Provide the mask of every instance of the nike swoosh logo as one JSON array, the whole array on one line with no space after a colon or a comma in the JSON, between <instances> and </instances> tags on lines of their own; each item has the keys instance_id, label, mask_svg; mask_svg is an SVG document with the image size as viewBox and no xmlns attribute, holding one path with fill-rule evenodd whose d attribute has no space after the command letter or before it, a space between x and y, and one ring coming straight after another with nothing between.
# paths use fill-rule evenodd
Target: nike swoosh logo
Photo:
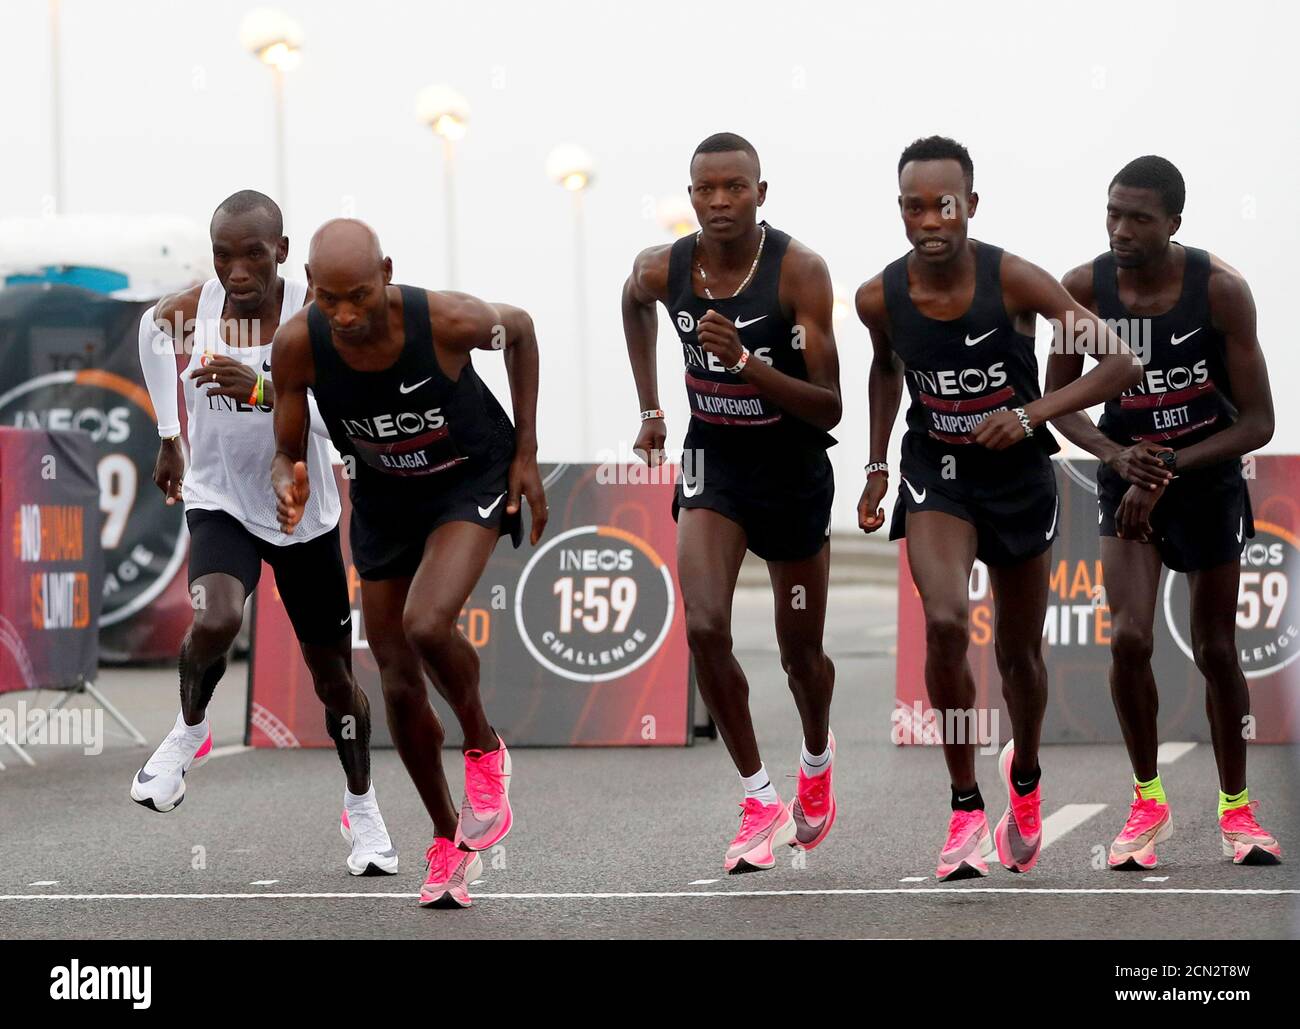
<instances>
[{"instance_id":1,"label":"nike swoosh logo","mask_svg":"<svg viewBox=\"0 0 1300 1029\"><path fill-rule=\"evenodd\" d=\"M157 776L148 774L142 768L137 775L137 781L142 784L145 784L151 781Z\"/></svg>"},{"instance_id":2,"label":"nike swoosh logo","mask_svg":"<svg viewBox=\"0 0 1300 1029\"><path fill-rule=\"evenodd\" d=\"M1236 540L1239 544L1243 539L1244 523L1244 515L1239 520L1239 527L1236 536Z\"/></svg>"},{"instance_id":3,"label":"nike swoosh logo","mask_svg":"<svg viewBox=\"0 0 1300 1029\"><path fill-rule=\"evenodd\" d=\"M917 491L907 479L900 476L901 480L910 492L915 503L920 504L924 502L927 494L927 490L923 489L918 493Z\"/></svg>"},{"instance_id":4,"label":"nike swoosh logo","mask_svg":"<svg viewBox=\"0 0 1300 1029\"><path fill-rule=\"evenodd\" d=\"M341 626L347 624L351 618L351 614L350 614L342 619L339 624Z\"/></svg>"},{"instance_id":5,"label":"nike swoosh logo","mask_svg":"<svg viewBox=\"0 0 1300 1029\"><path fill-rule=\"evenodd\" d=\"M975 794L964 797L957 797L958 802L965 802L970 800L974 798Z\"/></svg>"},{"instance_id":6,"label":"nike swoosh logo","mask_svg":"<svg viewBox=\"0 0 1300 1029\"><path fill-rule=\"evenodd\" d=\"M737 330L765 319L767 315L745 320L737 318L734 324Z\"/></svg>"},{"instance_id":7,"label":"nike swoosh logo","mask_svg":"<svg viewBox=\"0 0 1300 1029\"><path fill-rule=\"evenodd\" d=\"M692 487L692 480L688 478L684 477L682 483L683 495L688 498L692 498L698 495L702 490L702 480L697 478Z\"/></svg>"},{"instance_id":8,"label":"nike swoosh logo","mask_svg":"<svg viewBox=\"0 0 1300 1029\"><path fill-rule=\"evenodd\" d=\"M263 372L270 372L270 365L269 360L263 363L262 368Z\"/></svg>"},{"instance_id":9,"label":"nike swoosh logo","mask_svg":"<svg viewBox=\"0 0 1300 1029\"><path fill-rule=\"evenodd\" d=\"M506 494L502 493L486 508L478 507L477 509L481 518L487 518L492 512L504 496Z\"/></svg>"},{"instance_id":10,"label":"nike swoosh logo","mask_svg":"<svg viewBox=\"0 0 1300 1029\"><path fill-rule=\"evenodd\" d=\"M1059 494L1053 507L1054 509L1051 523L1045 535L1045 539L1051 540L1056 523L1059 510Z\"/></svg>"},{"instance_id":11,"label":"nike swoosh logo","mask_svg":"<svg viewBox=\"0 0 1300 1029\"><path fill-rule=\"evenodd\" d=\"M967 333L965 340L965 346L974 346L998 330L995 328L972 340Z\"/></svg>"},{"instance_id":12,"label":"nike swoosh logo","mask_svg":"<svg viewBox=\"0 0 1300 1029\"><path fill-rule=\"evenodd\" d=\"M1180 337L1176 335L1171 334L1171 345L1176 346L1197 333L1197 332L1201 331L1199 327L1198 328Z\"/></svg>"},{"instance_id":13,"label":"nike swoosh logo","mask_svg":"<svg viewBox=\"0 0 1300 1029\"><path fill-rule=\"evenodd\" d=\"M431 381L431 376L410 386L403 384L399 384L399 392L402 394L407 394L417 389L421 386L430 381Z\"/></svg>"},{"instance_id":14,"label":"nike swoosh logo","mask_svg":"<svg viewBox=\"0 0 1300 1029\"><path fill-rule=\"evenodd\" d=\"M474 811L468 797L463 803L460 815L462 823L462 830L471 837L477 837L483 835L496 824L499 816L495 815L485 820L478 817Z\"/></svg>"}]
</instances>

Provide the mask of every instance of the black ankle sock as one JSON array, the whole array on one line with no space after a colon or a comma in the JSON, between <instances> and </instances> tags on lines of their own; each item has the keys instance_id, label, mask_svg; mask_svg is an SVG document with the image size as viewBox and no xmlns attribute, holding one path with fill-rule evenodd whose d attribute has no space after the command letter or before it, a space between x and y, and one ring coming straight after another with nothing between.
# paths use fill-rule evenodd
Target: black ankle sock
<instances>
[{"instance_id":1,"label":"black ankle sock","mask_svg":"<svg viewBox=\"0 0 1300 1029\"><path fill-rule=\"evenodd\" d=\"M1037 787L1041 777L1041 768L1036 766L1035 771L1028 782L1022 784L1014 770L1011 770L1011 779L1014 790L1020 796L1026 796L1031 793Z\"/></svg>"},{"instance_id":2,"label":"black ankle sock","mask_svg":"<svg viewBox=\"0 0 1300 1029\"><path fill-rule=\"evenodd\" d=\"M953 787L952 792L952 798L951 805L953 810L960 810L969 811L984 810L984 803L977 784L971 791L960 791Z\"/></svg>"}]
</instances>

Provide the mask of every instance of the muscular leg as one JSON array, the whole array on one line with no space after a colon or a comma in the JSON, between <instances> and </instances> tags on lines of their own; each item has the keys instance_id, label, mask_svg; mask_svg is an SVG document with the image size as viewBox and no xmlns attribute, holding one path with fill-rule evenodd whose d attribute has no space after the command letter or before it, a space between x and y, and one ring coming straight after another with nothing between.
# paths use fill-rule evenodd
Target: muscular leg
<instances>
[{"instance_id":1,"label":"muscular leg","mask_svg":"<svg viewBox=\"0 0 1300 1029\"><path fill-rule=\"evenodd\" d=\"M907 519L908 559L914 582L921 597L926 623L925 681L928 697L940 717L940 722L946 731L947 711L961 712L973 710L977 693L967 659L969 636L969 580L975 557L977 538L975 527L963 519L937 511L909 512ZM975 788L975 739L959 742L948 738L945 730L943 747L953 788L966 792Z\"/></svg>"},{"instance_id":2,"label":"muscular leg","mask_svg":"<svg viewBox=\"0 0 1300 1029\"><path fill-rule=\"evenodd\" d=\"M678 573L684 603L688 643L702 697L741 776L755 775L762 765L749 710L747 681L732 651L731 618L736 579L746 550L746 536L739 524L709 509L680 509L678 520Z\"/></svg>"},{"instance_id":3,"label":"muscular leg","mask_svg":"<svg viewBox=\"0 0 1300 1029\"><path fill-rule=\"evenodd\" d=\"M1104 536L1100 541L1106 595L1111 617L1111 651L1110 686L1113 700L1134 773L1143 782L1158 775L1157 759L1158 741L1157 720L1159 704L1157 687L1151 667L1153 648L1153 624L1162 564L1158 550L1150 544Z\"/></svg>"},{"instance_id":4,"label":"muscular leg","mask_svg":"<svg viewBox=\"0 0 1300 1029\"><path fill-rule=\"evenodd\" d=\"M822 754L826 749L835 671L833 663L823 650L823 640L828 584L830 546L828 542L815 556L801 561L767 562L774 594L776 634L783 667L801 719L805 745L811 754Z\"/></svg>"},{"instance_id":5,"label":"muscular leg","mask_svg":"<svg viewBox=\"0 0 1300 1029\"><path fill-rule=\"evenodd\" d=\"M496 531L468 522L454 521L442 525L429 535L420 566L411 582L402 617L403 630L413 649L433 669L435 687L450 706L462 729L465 750L493 751L500 741L489 724L482 705L479 687L479 660L476 650L456 624L474 586L478 583L499 537Z\"/></svg>"},{"instance_id":6,"label":"muscular leg","mask_svg":"<svg viewBox=\"0 0 1300 1029\"><path fill-rule=\"evenodd\" d=\"M196 725L202 721L216 687L226 668L228 651L240 629L246 595L243 584L235 577L222 573L212 573L198 577L191 585L191 595L195 608L195 618L181 645L179 659L180 696L183 718L188 725Z\"/></svg>"},{"instance_id":7,"label":"muscular leg","mask_svg":"<svg viewBox=\"0 0 1300 1029\"><path fill-rule=\"evenodd\" d=\"M403 631L403 615L412 579L403 578L377 581L362 581L362 609L367 638L379 668L390 734L402 760L434 824L436 835L454 839L458 817L442 767L441 750L446 735L429 700L420 655L408 641Z\"/></svg>"},{"instance_id":8,"label":"muscular leg","mask_svg":"<svg viewBox=\"0 0 1300 1029\"><path fill-rule=\"evenodd\" d=\"M302 644L301 648L318 696L326 708L326 728L335 745L346 776L348 789L355 795L366 794L370 785L370 752L371 718L368 700L353 676L351 657L351 634L347 633L334 644Z\"/></svg>"},{"instance_id":9,"label":"muscular leg","mask_svg":"<svg viewBox=\"0 0 1300 1029\"><path fill-rule=\"evenodd\" d=\"M1022 782L1028 780L1038 767L1038 752L1047 698L1047 674L1042 655L1042 634L1047 605L1051 548L1039 555L1019 563L989 569L995 608L994 642L996 660L1002 680L1003 693L1011 720L1014 741L1013 774Z\"/></svg>"},{"instance_id":10,"label":"muscular leg","mask_svg":"<svg viewBox=\"0 0 1300 1029\"><path fill-rule=\"evenodd\" d=\"M1247 743L1243 733L1243 723L1250 710L1249 691L1239 663L1235 637L1240 571L1239 561L1235 560L1207 569L1188 574L1191 597L1191 642L1196 665L1207 682L1206 705L1221 788L1227 794L1234 795L1246 788Z\"/></svg>"}]
</instances>

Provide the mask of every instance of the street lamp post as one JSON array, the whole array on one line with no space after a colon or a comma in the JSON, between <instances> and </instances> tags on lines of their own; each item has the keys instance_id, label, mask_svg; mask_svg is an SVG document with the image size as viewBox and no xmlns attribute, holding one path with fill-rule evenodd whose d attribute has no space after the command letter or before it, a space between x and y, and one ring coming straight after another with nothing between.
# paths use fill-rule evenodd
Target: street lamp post
<instances>
[{"instance_id":1,"label":"street lamp post","mask_svg":"<svg viewBox=\"0 0 1300 1029\"><path fill-rule=\"evenodd\" d=\"M454 185L455 145L466 134L469 117L469 104L462 95L445 85L431 85L422 90L417 98L417 117L442 140L444 175L446 278L448 288L457 289L457 252Z\"/></svg>"},{"instance_id":2,"label":"street lamp post","mask_svg":"<svg viewBox=\"0 0 1300 1029\"><path fill-rule=\"evenodd\" d=\"M60 0L49 0L51 59L51 132L53 171L53 191L54 213L62 214L64 206L64 174L61 75L61 31Z\"/></svg>"},{"instance_id":3,"label":"street lamp post","mask_svg":"<svg viewBox=\"0 0 1300 1029\"><path fill-rule=\"evenodd\" d=\"M287 220L288 204L285 115L285 74L301 63L302 30L298 23L282 12L268 8L257 8L248 13L241 24L240 35L242 46L271 69L273 80L274 110L274 143L276 171L276 200Z\"/></svg>"},{"instance_id":4,"label":"street lamp post","mask_svg":"<svg viewBox=\"0 0 1300 1029\"><path fill-rule=\"evenodd\" d=\"M575 320L579 368L580 446L582 459L587 460L591 456L589 374L587 311L586 246L582 196L594 177L593 161L585 149L572 144L562 144L552 150L546 161L546 170L549 177L573 195Z\"/></svg>"}]
</instances>

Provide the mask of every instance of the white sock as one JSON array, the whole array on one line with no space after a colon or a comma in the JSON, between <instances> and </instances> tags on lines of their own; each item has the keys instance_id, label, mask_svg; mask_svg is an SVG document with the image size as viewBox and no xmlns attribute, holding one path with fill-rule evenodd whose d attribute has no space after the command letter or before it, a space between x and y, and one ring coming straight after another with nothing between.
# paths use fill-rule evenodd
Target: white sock
<instances>
[{"instance_id":1,"label":"white sock","mask_svg":"<svg viewBox=\"0 0 1300 1029\"><path fill-rule=\"evenodd\" d=\"M777 793L771 783L765 766L761 764L759 770L751 776L740 776L745 790L746 798L755 798L765 805L777 803L779 799Z\"/></svg>"},{"instance_id":2,"label":"white sock","mask_svg":"<svg viewBox=\"0 0 1300 1029\"><path fill-rule=\"evenodd\" d=\"M831 767L831 751L828 743L826 750L820 755L810 754L805 741L801 746L800 767L806 777L816 777L825 773Z\"/></svg>"},{"instance_id":3,"label":"white sock","mask_svg":"<svg viewBox=\"0 0 1300 1029\"><path fill-rule=\"evenodd\" d=\"M175 729L201 744L206 738L209 732L209 723L206 714L198 724L192 726L185 722L183 712L177 714Z\"/></svg>"},{"instance_id":4,"label":"white sock","mask_svg":"<svg viewBox=\"0 0 1300 1029\"><path fill-rule=\"evenodd\" d=\"M358 795L351 792L345 784L345 809L352 811L365 807L378 806L373 781L365 794Z\"/></svg>"}]
</instances>

